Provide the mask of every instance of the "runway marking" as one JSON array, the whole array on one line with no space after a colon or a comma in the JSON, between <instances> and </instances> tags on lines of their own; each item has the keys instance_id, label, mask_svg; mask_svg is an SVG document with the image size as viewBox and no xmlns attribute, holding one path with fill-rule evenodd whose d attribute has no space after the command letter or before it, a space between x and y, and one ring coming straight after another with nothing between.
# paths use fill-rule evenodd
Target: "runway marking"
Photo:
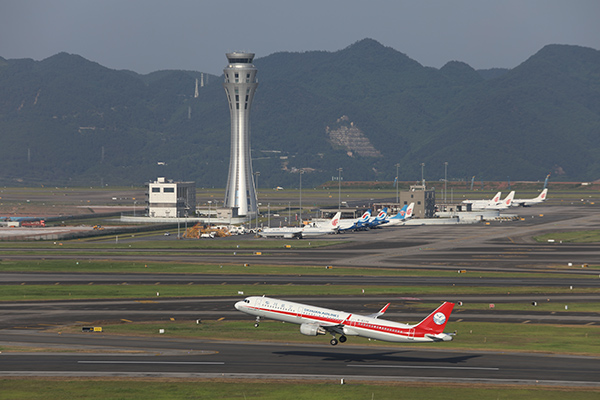
<instances>
[{"instance_id":1,"label":"runway marking","mask_svg":"<svg viewBox=\"0 0 600 400\"><path fill-rule=\"evenodd\" d=\"M79 364L156 364L179 365L224 365L224 362L171 362L161 361L157 362L153 361L97 361L88 361L84 360L82 361L78 361Z\"/></svg>"},{"instance_id":2,"label":"runway marking","mask_svg":"<svg viewBox=\"0 0 600 400\"><path fill-rule=\"evenodd\" d=\"M485 370L496 371L500 370L499 368L477 367L455 367L433 366L417 366L395 365L367 365L349 364L346 366L351 367L378 368L393 368L416 369L443 369L466 370Z\"/></svg>"},{"instance_id":3,"label":"runway marking","mask_svg":"<svg viewBox=\"0 0 600 400\"><path fill-rule=\"evenodd\" d=\"M129 322L129 323L133 322L133 321L126 319L121 319L121 321L125 322Z\"/></svg>"}]
</instances>

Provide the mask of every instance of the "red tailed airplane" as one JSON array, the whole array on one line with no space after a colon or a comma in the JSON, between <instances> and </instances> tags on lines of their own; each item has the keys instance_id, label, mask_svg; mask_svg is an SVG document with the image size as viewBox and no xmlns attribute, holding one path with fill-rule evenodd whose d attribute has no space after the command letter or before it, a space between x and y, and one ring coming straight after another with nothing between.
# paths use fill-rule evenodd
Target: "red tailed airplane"
<instances>
[{"instance_id":1,"label":"red tailed airplane","mask_svg":"<svg viewBox=\"0 0 600 400\"><path fill-rule=\"evenodd\" d=\"M268 318L300 325L300 332L305 335L312 336L330 334L334 337L330 341L330 345L338 345L336 335L340 335L339 342L343 343L347 340L347 336L358 336L390 342L430 342L451 341L454 334L442 333L454 307L454 303L445 302L428 316L416 325L410 325L377 318L384 314L389 307L390 302L377 313L366 316L302 304L280 299L256 296L251 296L234 304L237 310L257 317L255 327L259 326L260 318Z\"/></svg>"}]
</instances>

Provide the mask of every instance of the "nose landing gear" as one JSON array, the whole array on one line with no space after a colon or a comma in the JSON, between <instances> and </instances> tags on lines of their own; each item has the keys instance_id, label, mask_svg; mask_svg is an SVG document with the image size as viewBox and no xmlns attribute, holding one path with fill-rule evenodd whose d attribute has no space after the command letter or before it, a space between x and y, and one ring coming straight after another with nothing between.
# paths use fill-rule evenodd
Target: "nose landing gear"
<instances>
[{"instance_id":1,"label":"nose landing gear","mask_svg":"<svg viewBox=\"0 0 600 400\"><path fill-rule=\"evenodd\" d=\"M254 325L256 329L258 327L259 327L260 318L261 317L257 316L255 321L256 321Z\"/></svg>"}]
</instances>

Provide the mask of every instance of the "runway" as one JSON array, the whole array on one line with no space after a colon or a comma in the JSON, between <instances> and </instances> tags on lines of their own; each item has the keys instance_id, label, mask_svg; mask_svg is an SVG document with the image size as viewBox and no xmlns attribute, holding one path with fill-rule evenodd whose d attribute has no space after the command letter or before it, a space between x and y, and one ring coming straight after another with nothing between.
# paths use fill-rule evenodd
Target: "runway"
<instances>
[{"instance_id":1,"label":"runway","mask_svg":"<svg viewBox=\"0 0 600 400\"><path fill-rule=\"evenodd\" d=\"M0 353L0 376L135 377L227 378L296 379L331 379L393 381L474 382L513 384L599 386L600 364L596 358L546 355L445 351L442 346L419 347L415 346L387 347L302 345L294 344L229 342L153 338L113 337L93 334L69 335L2 331L3 342L15 345L33 343L37 346L54 346L58 351L54 353ZM66 348L76 351L71 353L58 352Z\"/></svg>"},{"instance_id":2,"label":"runway","mask_svg":"<svg viewBox=\"0 0 600 400\"><path fill-rule=\"evenodd\" d=\"M455 301L487 303L547 301L568 303L598 301L598 294L458 296L421 296L417 287L426 286L569 287L599 288L598 270L581 268L583 264L600 265L600 250L596 245L549 243L536 244L529 238L533 235L555 230L598 229L600 218L583 207L544 206L531 211L524 221L498 222L486 225L402 227L326 237L320 240L341 239L341 244L319 249L263 249L263 255L257 257L252 250L161 249L147 252L136 249L110 249L91 255L88 249L38 249L22 255L5 248L1 255L3 262L15 259L112 260L239 264L306 265L365 268L365 276L307 275L251 275L52 273L3 272L0 276L3 285L78 284L192 285L198 288L198 297L191 298L63 301L0 302L0 346L56 348L56 352L30 353L26 351L0 354L0 376L139 376L211 378L217 377L260 379L336 379L451 382L477 382L596 386L600 368L598 357L577 357L558 355L495 353L444 350L443 345L370 347L349 345L340 346L196 340L116 337L102 334L58 334L43 331L50 326L129 320L133 322L208 319L252 319L234 310L233 303L241 297L202 298L202 286L207 284L244 285L298 285L415 286L417 292L409 296L289 296L290 300L364 314L375 312L385 303L393 302L385 317L393 320L416 321L423 317L423 310L414 308L419 302ZM464 311L457 306L450 321L484 321L521 323L600 324L599 313L541 312L533 308L520 312L496 310ZM369 277L368 268L466 270L467 274L450 277ZM475 271L531 272L523 277L478 277ZM534 274L551 271L570 276L557 278ZM260 250L261 239L249 239Z\"/></svg>"}]
</instances>

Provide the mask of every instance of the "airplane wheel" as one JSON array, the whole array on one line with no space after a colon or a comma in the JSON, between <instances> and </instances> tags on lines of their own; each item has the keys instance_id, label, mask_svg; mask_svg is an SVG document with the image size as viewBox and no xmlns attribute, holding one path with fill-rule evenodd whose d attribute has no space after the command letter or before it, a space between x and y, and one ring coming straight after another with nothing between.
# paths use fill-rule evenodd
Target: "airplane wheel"
<instances>
[{"instance_id":1,"label":"airplane wheel","mask_svg":"<svg viewBox=\"0 0 600 400\"><path fill-rule=\"evenodd\" d=\"M338 340L334 338L332 340L331 338L330 344L334 346L338 344Z\"/></svg>"},{"instance_id":2,"label":"airplane wheel","mask_svg":"<svg viewBox=\"0 0 600 400\"><path fill-rule=\"evenodd\" d=\"M339 342L341 343L345 343L347 339L347 337L346 336L342 336L339 338Z\"/></svg>"},{"instance_id":3,"label":"airplane wheel","mask_svg":"<svg viewBox=\"0 0 600 400\"><path fill-rule=\"evenodd\" d=\"M256 323L254 324L255 328L259 327L259 323Z\"/></svg>"}]
</instances>

